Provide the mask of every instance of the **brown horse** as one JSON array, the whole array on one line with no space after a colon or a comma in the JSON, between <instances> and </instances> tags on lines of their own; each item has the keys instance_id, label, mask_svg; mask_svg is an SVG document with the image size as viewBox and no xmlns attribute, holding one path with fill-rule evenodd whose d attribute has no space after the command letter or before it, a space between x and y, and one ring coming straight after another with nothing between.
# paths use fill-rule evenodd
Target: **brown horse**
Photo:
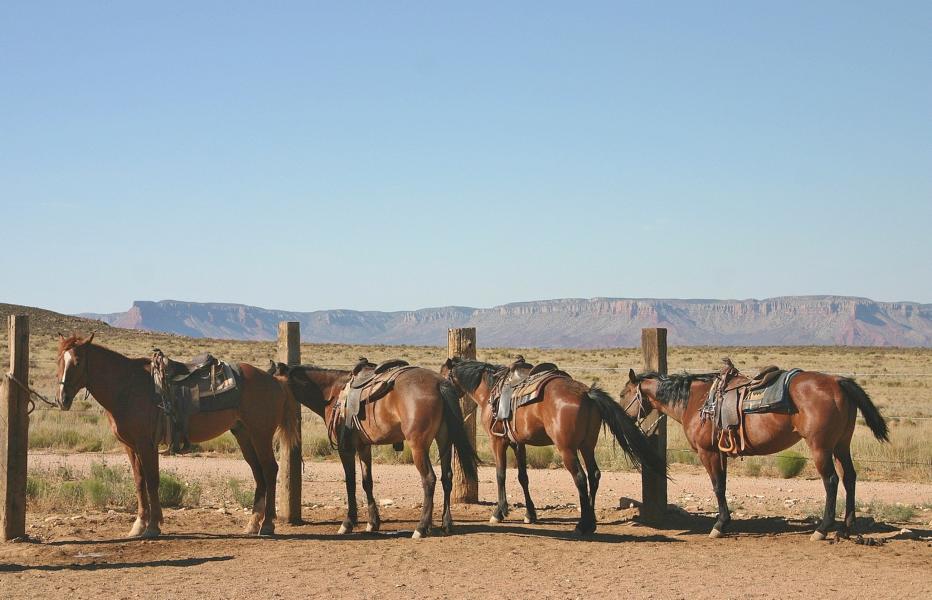
<instances>
[{"instance_id":1,"label":"brown horse","mask_svg":"<svg viewBox=\"0 0 932 600\"><path fill-rule=\"evenodd\" d=\"M93 335L86 339L60 336L58 362L58 383L57 402L62 410L69 410L75 395L82 388L86 389L106 411L114 434L124 447L133 470L138 504L137 517L127 537L158 537L163 517L158 493L159 481L159 463L158 446L164 434L163 415L153 382L150 359L128 357L93 343ZM236 409L194 414L190 417L189 434L192 442L208 441L228 430L232 432L252 470L256 483L253 511L245 532L271 536L274 532L276 478L278 467L273 450L273 437L277 430L283 448L291 448L297 444L297 411L289 391L273 377L249 364L241 363L242 391L240 406Z\"/></svg>"},{"instance_id":2,"label":"brown horse","mask_svg":"<svg viewBox=\"0 0 932 600\"><path fill-rule=\"evenodd\" d=\"M788 448L801 439L805 439L815 466L822 478L826 494L823 520L812 535L813 540L823 540L835 523L836 494L840 475L846 491L846 505L844 521L837 535L846 537L855 523L855 487L856 475L850 452L850 445L858 408L876 439L888 442L888 428L880 412L863 389L854 380L816 372L802 371L789 382L788 391L796 412L789 414L768 413L746 414L744 418L744 430L748 446L742 455L769 455ZM712 538L720 538L731 518L726 499L727 461L713 437L713 420L700 417L700 411L715 379L715 374L685 375L661 375L655 372L637 374L630 369L629 380L622 391L622 402L630 413L646 414L653 408L681 423L690 446L697 452L710 477L718 502L718 517L710 534Z\"/></svg>"},{"instance_id":3,"label":"brown horse","mask_svg":"<svg viewBox=\"0 0 932 600\"><path fill-rule=\"evenodd\" d=\"M410 446L414 465L421 476L424 496L421 517L412 537L417 538L430 534L436 477L429 455L430 444L436 439L440 457L443 498L442 526L446 533L451 533L453 524L450 508L450 495L452 488L452 450L454 446L463 473L473 477L476 473L476 456L465 430L457 393L451 385L432 371L421 368L413 368L398 375L391 390L384 396L360 408L366 416L359 422L361 429L352 431L337 447L344 470L347 495L347 514L339 529L338 534L350 533L357 523L355 457L358 452L363 488L367 497L368 515L367 532L379 531L381 521L373 493L371 446L376 445L398 444L404 441ZM352 375L351 371L328 369L307 365L292 367L274 362L269 370L289 384L294 397L302 404L321 416L328 425L333 422L336 399Z\"/></svg>"},{"instance_id":4,"label":"brown horse","mask_svg":"<svg viewBox=\"0 0 932 600\"><path fill-rule=\"evenodd\" d=\"M519 480L524 491L527 523L537 522L536 510L529 494L525 452L525 445L541 446L555 445L578 490L581 516L574 530L581 535L590 534L596 530L595 502L600 476L595 454L600 428L604 423L633 464L665 472L665 465L636 424L606 392L594 386L590 387L570 378L556 378L545 384L541 400L518 409L512 422L516 441L514 445L519 471ZM498 502L489 521L497 524L507 516L508 504L505 491L506 453L510 443L507 438L492 433L493 417L490 395L498 380L510 376L511 370L507 367L471 360L447 359L440 372L457 386L458 390L473 400L481 411L479 418L489 434L496 465ZM579 454L585 464L585 471L580 463Z\"/></svg>"}]
</instances>

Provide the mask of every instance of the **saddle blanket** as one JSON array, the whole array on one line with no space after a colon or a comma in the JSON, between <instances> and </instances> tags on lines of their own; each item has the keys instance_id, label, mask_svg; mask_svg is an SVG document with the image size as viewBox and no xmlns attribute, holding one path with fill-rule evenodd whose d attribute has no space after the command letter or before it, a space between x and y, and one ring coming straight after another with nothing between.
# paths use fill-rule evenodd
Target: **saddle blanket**
<instances>
[{"instance_id":1,"label":"saddle blanket","mask_svg":"<svg viewBox=\"0 0 932 600\"><path fill-rule=\"evenodd\" d=\"M783 373L768 387L750 392L743 402L743 412L748 414L759 413L777 413L790 414L796 412L789 395L788 388L790 382L802 369L793 369Z\"/></svg>"}]
</instances>

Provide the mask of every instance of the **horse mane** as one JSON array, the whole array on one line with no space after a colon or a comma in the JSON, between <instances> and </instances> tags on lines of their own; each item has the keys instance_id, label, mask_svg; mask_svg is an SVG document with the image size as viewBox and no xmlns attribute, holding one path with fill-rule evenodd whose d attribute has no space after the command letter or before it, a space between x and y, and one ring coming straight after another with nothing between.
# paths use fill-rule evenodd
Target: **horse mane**
<instances>
[{"instance_id":1,"label":"horse mane","mask_svg":"<svg viewBox=\"0 0 932 600\"><path fill-rule=\"evenodd\" d=\"M496 365L475 360L456 360L453 365L452 369L456 377L463 386L470 392L474 391L482 381L485 374L497 374L507 370L507 367Z\"/></svg>"},{"instance_id":2,"label":"horse mane","mask_svg":"<svg viewBox=\"0 0 932 600\"><path fill-rule=\"evenodd\" d=\"M680 404L684 406L688 403L690 394L691 385L695 382L707 383L713 381L717 374L711 373L689 374L690 373L663 375L656 371L648 371L637 375L638 382L648 379L653 379L658 381L657 393L656 397L658 401L664 404L675 405Z\"/></svg>"}]
</instances>

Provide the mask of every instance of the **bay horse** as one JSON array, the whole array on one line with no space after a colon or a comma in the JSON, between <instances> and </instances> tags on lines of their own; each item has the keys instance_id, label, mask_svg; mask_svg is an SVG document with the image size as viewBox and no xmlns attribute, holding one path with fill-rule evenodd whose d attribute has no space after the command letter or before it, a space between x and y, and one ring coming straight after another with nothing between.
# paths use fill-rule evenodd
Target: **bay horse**
<instances>
[{"instance_id":1,"label":"bay horse","mask_svg":"<svg viewBox=\"0 0 932 600\"><path fill-rule=\"evenodd\" d=\"M537 519L536 509L529 493L525 447L554 445L562 458L563 464L572 477L579 496L581 516L574 529L578 535L587 535L596 531L595 501L601 474L594 454L601 425L605 424L617 442L633 464L666 473L665 463L657 454L644 434L608 393L595 386L589 387L569 377L553 379L544 385L541 400L517 409L513 418L514 444L507 438L492 432L493 414L490 395L499 380L510 376L511 368L472 360L448 359L441 369L441 375L447 378L464 394L477 404L480 411L478 417L488 433L496 466L498 500L489 521L498 524L508 515L508 507L505 486L507 448L512 445L516 454L519 480L525 496L525 523L535 523ZM579 459L580 454L585 465L584 471Z\"/></svg>"},{"instance_id":2,"label":"bay horse","mask_svg":"<svg viewBox=\"0 0 932 600\"><path fill-rule=\"evenodd\" d=\"M359 409L365 412L365 418L359 421L359 429L353 429L337 447L344 471L347 496L347 513L337 532L341 535L350 533L357 524L355 457L358 453L363 489L366 495L368 511L367 532L379 531L381 524L379 512L373 493L371 446L406 442L411 449L414 466L420 474L424 496L421 516L412 536L416 539L428 535L431 530L436 477L429 455L430 444L436 440L439 452L443 495L442 526L445 533L452 533L453 523L450 508L450 496L452 488L452 450L454 446L461 470L469 477L475 477L477 457L464 427L458 396L452 385L430 370L417 367L400 373L387 394ZM332 424L336 400L352 375L351 371L322 368L311 365L290 366L273 362L269 371L288 384L295 399L323 418L326 424Z\"/></svg>"},{"instance_id":3,"label":"bay horse","mask_svg":"<svg viewBox=\"0 0 932 600\"><path fill-rule=\"evenodd\" d=\"M158 446L164 434L163 415L152 378L150 359L128 357L92 342L95 335L85 338L59 335L57 404L64 411L70 410L75 394L82 388L87 390L104 409L110 422L111 429L126 451L133 472L137 502L137 517L127 537L153 538L159 535L163 517L159 496L159 461ZM192 443L213 439L228 430L233 433L252 471L256 485L252 513L244 532L266 536L274 534L276 480L278 468L273 449L273 438L277 431L282 448L293 448L298 442L297 408L287 388L267 373L249 364L240 363L242 395L239 408L190 415L189 436Z\"/></svg>"},{"instance_id":4,"label":"bay horse","mask_svg":"<svg viewBox=\"0 0 932 600\"><path fill-rule=\"evenodd\" d=\"M822 521L811 536L812 541L822 541L835 524L836 495L840 476L846 492L845 516L837 535L846 538L855 523L855 490L856 474L850 452L850 445L858 409L874 436L881 442L889 441L888 427L883 417L866 392L853 379L803 370L790 380L788 392L796 411L792 414L770 413L745 414L743 426L748 445L741 455L769 455L788 448L801 439L806 441L814 464L823 481L826 497ZM681 423L688 442L709 474L718 504L718 517L708 537L720 538L731 520L726 498L727 458L719 449L713 435L714 419L702 419L700 412L717 374L662 375L655 372L635 373L632 369L622 393L622 403L629 413L647 414L653 408Z\"/></svg>"}]
</instances>

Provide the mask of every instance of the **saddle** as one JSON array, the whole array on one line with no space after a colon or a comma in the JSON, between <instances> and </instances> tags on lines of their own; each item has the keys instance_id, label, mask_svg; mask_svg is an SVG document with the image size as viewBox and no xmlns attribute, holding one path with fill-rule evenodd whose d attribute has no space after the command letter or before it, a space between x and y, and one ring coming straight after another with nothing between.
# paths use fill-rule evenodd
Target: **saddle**
<instances>
[{"instance_id":1,"label":"saddle","mask_svg":"<svg viewBox=\"0 0 932 600\"><path fill-rule=\"evenodd\" d=\"M788 372L775 366L764 367L751 378L740 373L729 358L724 358L722 368L715 379L700 413L701 419L714 421L713 436L718 435L717 446L720 451L731 456L738 456L747 449L747 441L744 429L744 414L775 412L790 414L796 410L789 397L788 386L791 379L802 370L794 369Z\"/></svg>"},{"instance_id":2,"label":"saddle","mask_svg":"<svg viewBox=\"0 0 932 600\"><path fill-rule=\"evenodd\" d=\"M520 356L516 360L494 385L491 391L492 416L491 432L501 437L508 437L513 443L517 442L512 420L518 408L537 402L542 398L544 387L554 379L571 377L567 373L561 370L553 363L542 363L533 367ZM495 429L500 424L500 430Z\"/></svg>"},{"instance_id":3,"label":"saddle","mask_svg":"<svg viewBox=\"0 0 932 600\"><path fill-rule=\"evenodd\" d=\"M365 406L374 402L388 394L393 388L395 379L405 371L418 368L401 359L387 360L377 365L368 361L365 357L360 357L349 380L341 391L330 414L328 426L328 436L333 447L337 449L344 447L345 435L349 429L361 430L361 421L365 419Z\"/></svg>"},{"instance_id":4,"label":"saddle","mask_svg":"<svg viewBox=\"0 0 932 600\"><path fill-rule=\"evenodd\" d=\"M188 434L188 422L191 414L232 409L239 407L241 396L241 374L237 368L217 359L209 353L202 354L184 363L167 358L161 350L155 349L151 361L151 371L156 391L160 398L160 406L167 418L169 447L169 454L189 452L192 448Z\"/></svg>"}]
</instances>

